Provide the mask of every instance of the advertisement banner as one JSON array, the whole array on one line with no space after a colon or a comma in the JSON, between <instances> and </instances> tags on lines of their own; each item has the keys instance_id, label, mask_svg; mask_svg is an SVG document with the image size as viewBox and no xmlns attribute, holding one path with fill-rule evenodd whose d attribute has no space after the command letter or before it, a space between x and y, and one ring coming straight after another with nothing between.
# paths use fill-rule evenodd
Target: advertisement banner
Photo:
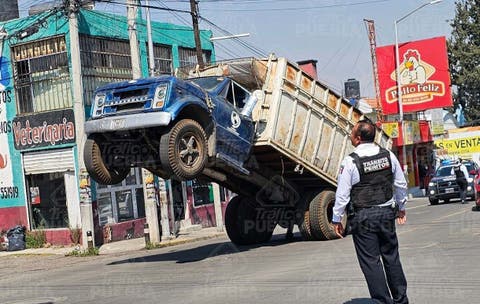
<instances>
[{"instance_id":1,"label":"advertisement banner","mask_svg":"<svg viewBox=\"0 0 480 304\"><path fill-rule=\"evenodd\" d=\"M31 148L44 147L66 144L75 142L75 133L74 114L72 109L66 109L57 111L47 112L26 116L22 116L14 118L12 126L14 137L14 145L17 150L22 150Z\"/></svg>"},{"instance_id":2,"label":"advertisement banner","mask_svg":"<svg viewBox=\"0 0 480 304\"><path fill-rule=\"evenodd\" d=\"M468 156L476 153L480 153L480 136L472 136L474 137L469 137L454 139L449 139L435 140L434 142L436 149L440 150L443 154L447 155Z\"/></svg>"},{"instance_id":3,"label":"advertisement banner","mask_svg":"<svg viewBox=\"0 0 480 304\"><path fill-rule=\"evenodd\" d=\"M400 63L399 70L400 76L399 80L402 94L402 103L404 113L420 111L428 109L448 107L452 106L452 100L450 86L450 78L445 37L437 37L429 39L407 42L399 44L399 53ZM385 115L399 113L397 82L397 73L395 55L395 45L391 45L376 48L376 52L378 67L378 76L380 84L382 110Z\"/></svg>"},{"instance_id":4,"label":"advertisement banner","mask_svg":"<svg viewBox=\"0 0 480 304\"><path fill-rule=\"evenodd\" d=\"M382 128L385 133L390 137L393 138L398 138L399 134L399 123L397 122L386 122L382 123Z\"/></svg>"},{"instance_id":5,"label":"advertisement banner","mask_svg":"<svg viewBox=\"0 0 480 304\"><path fill-rule=\"evenodd\" d=\"M408 145L421 142L421 138L420 129L418 121L404 121L404 129L405 133L404 138L404 145Z\"/></svg>"}]
</instances>

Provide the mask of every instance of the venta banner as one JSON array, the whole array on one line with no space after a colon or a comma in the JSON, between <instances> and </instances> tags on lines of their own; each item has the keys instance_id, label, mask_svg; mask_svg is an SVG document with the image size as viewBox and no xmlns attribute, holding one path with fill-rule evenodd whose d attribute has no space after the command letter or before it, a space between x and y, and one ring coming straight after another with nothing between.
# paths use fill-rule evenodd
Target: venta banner
<instances>
[{"instance_id":1,"label":"venta banner","mask_svg":"<svg viewBox=\"0 0 480 304\"><path fill-rule=\"evenodd\" d=\"M428 109L448 107L452 106L452 100L450 86L450 78L445 37L437 37L429 39L414 41L399 44L399 52L400 64L399 69L400 75L399 80L402 93L403 112L411 112L422 111ZM397 82L397 75L395 55L395 45L391 45L376 48L376 52L378 67L378 76L380 84L382 110L385 115L399 113Z\"/></svg>"}]
</instances>

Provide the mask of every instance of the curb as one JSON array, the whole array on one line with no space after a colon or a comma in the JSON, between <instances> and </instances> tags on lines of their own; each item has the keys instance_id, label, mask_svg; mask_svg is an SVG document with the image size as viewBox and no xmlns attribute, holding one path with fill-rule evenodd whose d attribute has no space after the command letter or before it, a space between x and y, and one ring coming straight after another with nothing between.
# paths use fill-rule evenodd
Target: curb
<instances>
[{"instance_id":1,"label":"curb","mask_svg":"<svg viewBox=\"0 0 480 304\"><path fill-rule=\"evenodd\" d=\"M213 235L194 238L184 239L175 239L164 242L153 244L151 249L145 249L147 250L151 250L168 247L184 244L190 243L217 238L224 236L225 236L225 233L218 233Z\"/></svg>"}]
</instances>

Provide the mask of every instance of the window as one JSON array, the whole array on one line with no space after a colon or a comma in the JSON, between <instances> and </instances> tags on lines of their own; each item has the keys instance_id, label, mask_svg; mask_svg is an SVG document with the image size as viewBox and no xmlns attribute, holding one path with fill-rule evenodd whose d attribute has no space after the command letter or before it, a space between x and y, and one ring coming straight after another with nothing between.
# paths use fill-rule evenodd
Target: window
<instances>
[{"instance_id":1,"label":"window","mask_svg":"<svg viewBox=\"0 0 480 304\"><path fill-rule=\"evenodd\" d=\"M159 75L172 74L172 51L170 46L167 46L158 44L154 44L153 48L155 68L154 73L157 77Z\"/></svg>"},{"instance_id":2,"label":"window","mask_svg":"<svg viewBox=\"0 0 480 304\"><path fill-rule=\"evenodd\" d=\"M212 185L209 183L201 183L196 180L192 181L193 198L194 206L196 207L204 205L213 204L214 202Z\"/></svg>"},{"instance_id":3,"label":"window","mask_svg":"<svg viewBox=\"0 0 480 304\"><path fill-rule=\"evenodd\" d=\"M236 83L232 81L231 82L227 87L226 87L224 92L223 93L228 102L229 102L237 108L240 112L243 108L246 102L250 96L250 93L245 89Z\"/></svg>"},{"instance_id":4,"label":"window","mask_svg":"<svg viewBox=\"0 0 480 304\"><path fill-rule=\"evenodd\" d=\"M29 189L29 205L32 229L57 228L64 228L68 227L68 214L67 210L64 172L56 172L54 173L48 173L27 175L27 182Z\"/></svg>"},{"instance_id":5,"label":"window","mask_svg":"<svg viewBox=\"0 0 480 304\"><path fill-rule=\"evenodd\" d=\"M68 59L64 35L13 46L12 51L15 89L18 103L17 108L19 113L27 113L45 111L71 107L72 105Z\"/></svg>"},{"instance_id":6,"label":"window","mask_svg":"<svg viewBox=\"0 0 480 304\"><path fill-rule=\"evenodd\" d=\"M128 80L132 79L132 72L130 51L130 47L128 41L118 40L100 37L96 37L84 35L80 35L80 46L84 94L85 104L90 105L93 98L94 91L98 87L108 83Z\"/></svg>"},{"instance_id":7,"label":"window","mask_svg":"<svg viewBox=\"0 0 480 304\"><path fill-rule=\"evenodd\" d=\"M143 217L145 217L144 197L141 173L141 169L135 168L131 168L129 175L119 184L110 186L102 185L97 183L97 200L100 226L111 224Z\"/></svg>"},{"instance_id":8,"label":"window","mask_svg":"<svg viewBox=\"0 0 480 304\"><path fill-rule=\"evenodd\" d=\"M197 65L198 61L197 60L196 49L192 48L189 48L179 47L179 65L180 67L187 66L193 66ZM203 57L204 63L210 63L211 59L211 51L206 50L202 50Z\"/></svg>"}]
</instances>

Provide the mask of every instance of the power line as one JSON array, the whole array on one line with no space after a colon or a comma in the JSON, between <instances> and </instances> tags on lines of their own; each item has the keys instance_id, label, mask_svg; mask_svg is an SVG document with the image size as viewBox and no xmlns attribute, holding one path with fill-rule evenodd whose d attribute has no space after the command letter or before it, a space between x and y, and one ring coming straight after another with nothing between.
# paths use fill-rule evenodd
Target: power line
<instances>
[{"instance_id":1,"label":"power line","mask_svg":"<svg viewBox=\"0 0 480 304\"><path fill-rule=\"evenodd\" d=\"M155 9L167 11L183 13L187 13L190 14L190 11L175 9L151 5L135 4L127 4L125 3L112 0L96 0L97 2L101 2L119 5L126 6L133 6L131 5L138 7Z\"/></svg>"},{"instance_id":2,"label":"power line","mask_svg":"<svg viewBox=\"0 0 480 304\"><path fill-rule=\"evenodd\" d=\"M205 9L211 11L218 11L239 12L252 12L265 11L295 11L306 10L323 9L330 8L345 7L349 7L370 4L385 2L389 2L393 0L372 0L368 1L349 3L339 4L335 4L316 6L295 7L277 8L267 8L245 9Z\"/></svg>"}]
</instances>

